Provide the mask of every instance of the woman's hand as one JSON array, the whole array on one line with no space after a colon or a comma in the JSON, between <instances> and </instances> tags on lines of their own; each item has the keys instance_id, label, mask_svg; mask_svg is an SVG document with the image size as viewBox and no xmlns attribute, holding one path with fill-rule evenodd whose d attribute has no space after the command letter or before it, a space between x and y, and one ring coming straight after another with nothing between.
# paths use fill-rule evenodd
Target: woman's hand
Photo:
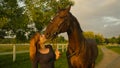
<instances>
[{"instance_id":1,"label":"woman's hand","mask_svg":"<svg viewBox=\"0 0 120 68\"><path fill-rule=\"evenodd\" d=\"M60 55L61 55L59 50L57 49L55 50L56 60L59 59Z\"/></svg>"}]
</instances>

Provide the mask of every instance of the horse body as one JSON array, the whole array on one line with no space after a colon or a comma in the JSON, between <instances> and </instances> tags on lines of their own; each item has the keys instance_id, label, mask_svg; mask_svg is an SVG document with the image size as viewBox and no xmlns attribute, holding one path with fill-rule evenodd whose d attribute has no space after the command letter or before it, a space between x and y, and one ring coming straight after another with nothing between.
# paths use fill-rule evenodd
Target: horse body
<instances>
[{"instance_id":1,"label":"horse body","mask_svg":"<svg viewBox=\"0 0 120 68\"><path fill-rule=\"evenodd\" d=\"M93 68L95 63L95 61L97 57L98 49L97 51L97 46L95 45L97 45L93 39L85 39L82 33L82 31L79 25L77 25L78 23L75 17L73 16L69 16L72 17L73 21L70 22L75 22L69 27L73 27L75 29L68 29L67 34L68 34L69 44L67 52L68 63L69 63L70 68Z\"/></svg>"},{"instance_id":2,"label":"horse body","mask_svg":"<svg viewBox=\"0 0 120 68\"><path fill-rule=\"evenodd\" d=\"M59 11L56 16L55 16L51 22L47 27L45 33L46 38L51 38L52 36L52 38L60 33L67 32L69 41L69 43L66 54L68 61L69 68L94 68L95 64L95 60L96 60L98 54L98 50L97 45L95 41L91 39L86 39L84 38L82 29L80 27L79 23L75 17L69 12L70 8L70 7L66 9L64 9Z\"/></svg>"}]
</instances>

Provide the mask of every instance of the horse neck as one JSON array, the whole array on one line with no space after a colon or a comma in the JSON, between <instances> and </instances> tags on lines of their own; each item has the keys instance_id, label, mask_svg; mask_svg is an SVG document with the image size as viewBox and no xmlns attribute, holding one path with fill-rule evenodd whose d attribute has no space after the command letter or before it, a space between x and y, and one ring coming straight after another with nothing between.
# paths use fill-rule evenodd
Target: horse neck
<instances>
[{"instance_id":1,"label":"horse neck","mask_svg":"<svg viewBox=\"0 0 120 68\"><path fill-rule=\"evenodd\" d=\"M69 40L69 47L73 50L79 50L85 47L85 39L82 33L82 31L80 27L78 22L74 16L73 15L71 19L74 19L72 20L71 21L72 25L71 23L69 30L67 32Z\"/></svg>"}]
</instances>

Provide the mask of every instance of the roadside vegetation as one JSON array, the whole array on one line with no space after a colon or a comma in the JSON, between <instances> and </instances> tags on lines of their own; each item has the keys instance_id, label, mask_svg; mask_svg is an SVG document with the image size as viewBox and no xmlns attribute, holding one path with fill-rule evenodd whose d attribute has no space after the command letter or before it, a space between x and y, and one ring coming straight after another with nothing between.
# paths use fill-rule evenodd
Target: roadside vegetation
<instances>
[{"instance_id":1,"label":"roadside vegetation","mask_svg":"<svg viewBox=\"0 0 120 68\"><path fill-rule=\"evenodd\" d=\"M110 49L115 52L119 54L120 54L120 46L107 46L108 49Z\"/></svg>"}]
</instances>

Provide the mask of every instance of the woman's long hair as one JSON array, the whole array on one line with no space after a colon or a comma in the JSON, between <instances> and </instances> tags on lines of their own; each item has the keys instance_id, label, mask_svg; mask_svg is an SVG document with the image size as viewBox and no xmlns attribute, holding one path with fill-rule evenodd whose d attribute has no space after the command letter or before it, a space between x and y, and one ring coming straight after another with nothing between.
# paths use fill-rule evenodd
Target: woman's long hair
<instances>
[{"instance_id":1,"label":"woman's long hair","mask_svg":"<svg viewBox=\"0 0 120 68\"><path fill-rule=\"evenodd\" d=\"M36 32L30 40L30 49L29 47L30 53L30 60L33 61L35 60L36 54L38 48L38 44L40 36L40 33L38 32Z\"/></svg>"}]
</instances>

